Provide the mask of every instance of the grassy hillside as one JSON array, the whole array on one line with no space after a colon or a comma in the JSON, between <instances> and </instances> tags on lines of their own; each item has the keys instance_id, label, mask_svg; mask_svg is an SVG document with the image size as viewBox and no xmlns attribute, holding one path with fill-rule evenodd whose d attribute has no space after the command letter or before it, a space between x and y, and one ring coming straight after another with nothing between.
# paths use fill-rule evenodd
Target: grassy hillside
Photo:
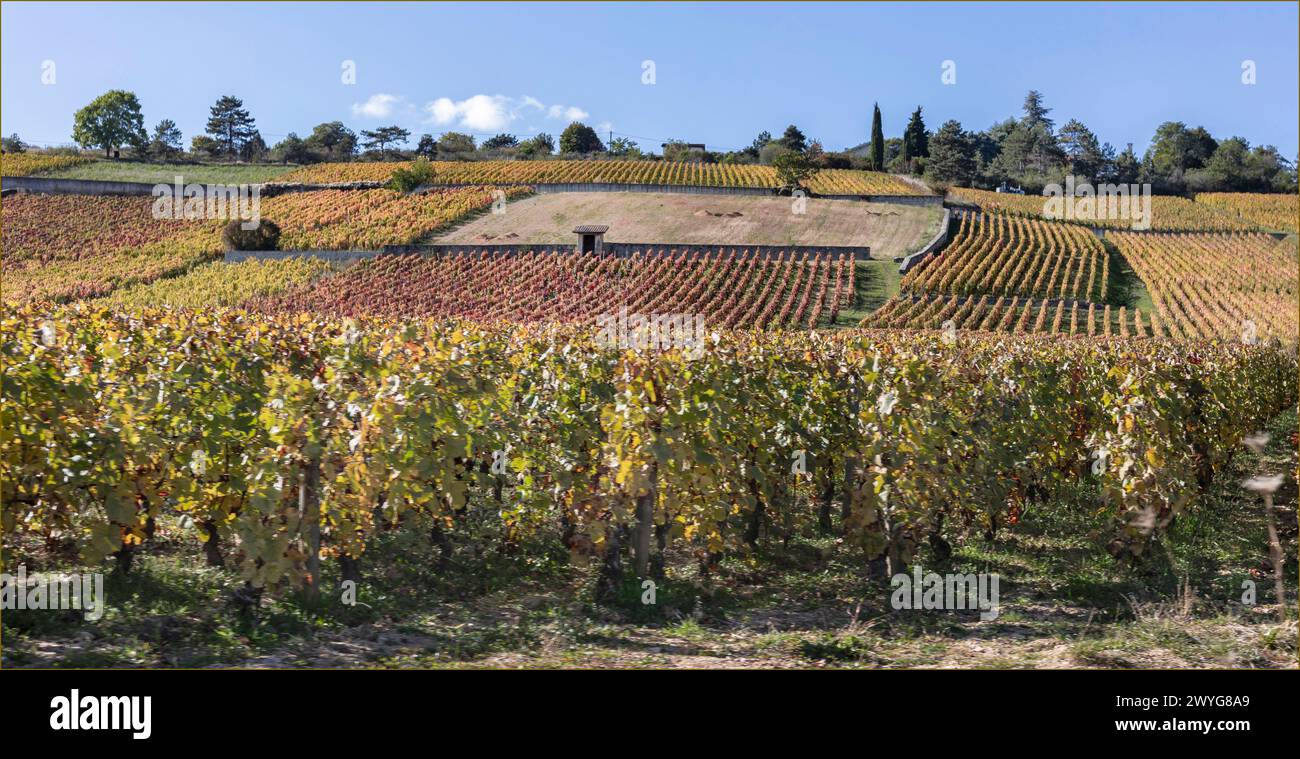
<instances>
[{"instance_id":1,"label":"grassy hillside","mask_svg":"<svg viewBox=\"0 0 1300 759\"><path fill-rule=\"evenodd\" d=\"M187 183L256 184L269 181L297 168L293 166L263 165L218 165L143 163L119 161L96 161L47 172L41 172L39 176L76 179L149 183L174 183L178 174Z\"/></svg>"},{"instance_id":2,"label":"grassy hillside","mask_svg":"<svg viewBox=\"0 0 1300 759\"><path fill-rule=\"evenodd\" d=\"M508 204L503 214L484 214L436 238L437 242L474 243L568 243L574 240L573 227L580 224L608 224L610 229L605 238L612 242L654 242L658 243L871 246L873 258L892 258L916 250L934 235L942 213L939 208L890 205L850 201L808 200L803 214L792 213L792 202L789 198L596 192L540 195Z\"/></svg>"}]
</instances>

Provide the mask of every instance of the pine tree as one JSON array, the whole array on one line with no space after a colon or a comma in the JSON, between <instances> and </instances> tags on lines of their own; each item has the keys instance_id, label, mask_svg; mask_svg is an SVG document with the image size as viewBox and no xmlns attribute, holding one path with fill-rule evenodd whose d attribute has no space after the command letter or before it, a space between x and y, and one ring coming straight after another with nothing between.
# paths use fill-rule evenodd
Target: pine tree
<instances>
[{"instance_id":1,"label":"pine tree","mask_svg":"<svg viewBox=\"0 0 1300 759\"><path fill-rule=\"evenodd\" d=\"M807 146L806 136L794 124L788 126L779 142L791 151L803 153Z\"/></svg>"},{"instance_id":2,"label":"pine tree","mask_svg":"<svg viewBox=\"0 0 1300 759\"><path fill-rule=\"evenodd\" d=\"M909 170L912 170L911 159L929 157L929 137L922 116L922 109L918 106L911 116L903 137L903 156L908 165Z\"/></svg>"},{"instance_id":3,"label":"pine tree","mask_svg":"<svg viewBox=\"0 0 1300 759\"><path fill-rule=\"evenodd\" d=\"M239 155L244 145L257 131L252 117L243 107L242 99L227 95L220 98L210 110L210 115L205 131L217 141L226 155L233 157Z\"/></svg>"},{"instance_id":4,"label":"pine tree","mask_svg":"<svg viewBox=\"0 0 1300 759\"><path fill-rule=\"evenodd\" d=\"M968 186L975 170L974 147L969 136L961 127L960 123L951 119L941 127L930 142L930 156L926 168L926 173L929 178L935 181L962 186Z\"/></svg>"},{"instance_id":5,"label":"pine tree","mask_svg":"<svg viewBox=\"0 0 1300 759\"><path fill-rule=\"evenodd\" d=\"M173 121L169 119L162 119L155 128L149 151L153 156L165 159L180 153L183 146L182 133Z\"/></svg>"}]
</instances>

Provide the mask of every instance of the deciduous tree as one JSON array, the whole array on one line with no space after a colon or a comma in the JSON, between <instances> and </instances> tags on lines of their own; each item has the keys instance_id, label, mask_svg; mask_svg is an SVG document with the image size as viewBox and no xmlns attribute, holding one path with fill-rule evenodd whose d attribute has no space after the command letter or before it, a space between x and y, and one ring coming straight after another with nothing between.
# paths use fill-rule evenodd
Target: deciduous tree
<instances>
[{"instance_id":1,"label":"deciduous tree","mask_svg":"<svg viewBox=\"0 0 1300 759\"><path fill-rule=\"evenodd\" d=\"M98 97L89 104L76 112L74 118L73 139L84 147L104 148L106 157L113 149L125 145L139 145L147 142L140 102L135 94L124 90L112 90Z\"/></svg>"},{"instance_id":2,"label":"deciduous tree","mask_svg":"<svg viewBox=\"0 0 1300 759\"><path fill-rule=\"evenodd\" d=\"M604 146L596 132L590 127L580 122L573 122L561 133L559 146L561 153L573 153L586 154L604 151Z\"/></svg>"}]
</instances>

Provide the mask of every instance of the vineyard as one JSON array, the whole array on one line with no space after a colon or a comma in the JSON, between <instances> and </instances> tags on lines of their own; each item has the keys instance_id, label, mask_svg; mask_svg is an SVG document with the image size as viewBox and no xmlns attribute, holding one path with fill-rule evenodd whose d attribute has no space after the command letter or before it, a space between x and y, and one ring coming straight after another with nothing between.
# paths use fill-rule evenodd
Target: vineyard
<instances>
[{"instance_id":1,"label":"vineyard","mask_svg":"<svg viewBox=\"0 0 1300 759\"><path fill-rule=\"evenodd\" d=\"M947 329L1002 332L1183 339L1212 338L1297 340L1297 257L1295 244L1260 233L1178 233L1108 232L1104 242L1079 226L999 213L965 213L948 247L902 277L899 295L863 320L863 326L882 328ZM1114 299L1108 244L1131 266L1152 300L1145 306Z\"/></svg>"},{"instance_id":2,"label":"vineyard","mask_svg":"<svg viewBox=\"0 0 1300 759\"><path fill-rule=\"evenodd\" d=\"M1300 196L1293 194L1226 193L1198 193L1195 198L1196 203L1208 206L1270 230L1297 232L1300 219Z\"/></svg>"},{"instance_id":3,"label":"vineyard","mask_svg":"<svg viewBox=\"0 0 1300 759\"><path fill-rule=\"evenodd\" d=\"M357 264L340 274L246 304L254 310L286 314L308 312L336 316L463 318L487 322L591 322L599 315L615 315L621 307L631 314L685 314L704 316L706 328L801 329L832 323L838 310L848 305L854 284L854 263L846 256L780 254L771 260L742 248L709 255L654 248L635 252L631 257L593 256L541 250L515 255L486 251L456 256L384 256Z\"/></svg>"},{"instance_id":4,"label":"vineyard","mask_svg":"<svg viewBox=\"0 0 1300 759\"><path fill-rule=\"evenodd\" d=\"M1300 134L1297 130L1300 2L818 2L250 2L198 5L0 1L0 598L0 670L64 670L61 684L5 691L5 733L37 736L40 745L269 747L268 726L290 752L345 751L343 733L371 752L432 735L430 700L353 687L234 690L243 678L196 674L230 670L1151 670L1141 688L963 689L985 713L967 724L1027 746L1177 744L1288 730L1288 691L1243 687L1161 688L1159 671L1300 669ZM886 716L957 692L888 677L877 704ZM578 718L571 697L568 718L509 719L511 732L608 723L629 737L628 720ZM183 673L125 687L124 670ZM788 732L816 733L778 705Z\"/></svg>"},{"instance_id":5,"label":"vineyard","mask_svg":"<svg viewBox=\"0 0 1300 759\"><path fill-rule=\"evenodd\" d=\"M238 307L250 299L275 295L303 282L332 273L335 267L319 258L297 257L279 260L247 260L237 263L208 262L200 265L182 275L116 290L106 298L106 302L116 307L140 308L154 306L181 308Z\"/></svg>"},{"instance_id":6,"label":"vineyard","mask_svg":"<svg viewBox=\"0 0 1300 759\"><path fill-rule=\"evenodd\" d=\"M496 198L494 188L474 187L450 189L427 193L404 195L386 190L336 191L294 193L270 198L263 202L263 217L277 222L282 230L280 248L291 250L325 250L376 249L388 244L409 244L470 215L488 209ZM527 188L511 187L500 190L506 199L524 197L531 191Z\"/></svg>"},{"instance_id":7,"label":"vineyard","mask_svg":"<svg viewBox=\"0 0 1300 759\"><path fill-rule=\"evenodd\" d=\"M58 195L52 196L18 194L0 201L4 258L4 300L9 303L30 300L68 300L101 296L116 288L176 273L222 250L219 233L198 221L155 219L151 213L152 197L131 197Z\"/></svg>"},{"instance_id":8,"label":"vineyard","mask_svg":"<svg viewBox=\"0 0 1300 759\"><path fill-rule=\"evenodd\" d=\"M1157 334L1158 325L1144 324L1140 312L1119 305L1114 311L1106 304L1111 276L1109 257L1103 243L1090 232L1077 226L992 213L965 213L946 249L905 274L900 283L901 294L864 319L862 325L880 328L947 329L1018 333L1045 332L1103 336L1145 336Z\"/></svg>"},{"instance_id":9,"label":"vineyard","mask_svg":"<svg viewBox=\"0 0 1300 759\"><path fill-rule=\"evenodd\" d=\"M1215 206L1195 202L1178 196L1152 195L1150 199L1150 229L1157 231L1231 231L1256 229L1261 225L1251 219L1225 213ZM1029 218L1046 219L1046 198L1042 196L1013 194L954 187L949 191L950 197L958 201L977 205L982 211ZM1133 229L1135 222L1130 218L1092 218L1085 220L1053 219L1058 223L1068 223L1108 229L1125 230Z\"/></svg>"},{"instance_id":10,"label":"vineyard","mask_svg":"<svg viewBox=\"0 0 1300 759\"><path fill-rule=\"evenodd\" d=\"M7 559L37 566L113 567L115 588L200 583L211 589L200 630L216 625L220 661L237 663L288 614L377 624L431 625L452 603L494 604L506 588L564 587L563 626L646 619L686 626L707 613L721 636L748 617L755 587L770 588L780 615L792 597L820 608L871 594L882 579L921 565L1003 573L1034 583L1029 564L1096 552L1066 585L1105 588L1091 609L1121 605L1138 574L1205 560L1205 526L1249 511L1223 498L1225 482L1237 493L1245 439L1295 412L1297 305L1300 300L1295 242L1252 231L1173 233L1107 231L1037 219L1031 213L961 212L938 253L898 278L893 260L860 262L818 246L715 245L709 253L649 243L627 255L576 253L547 245L467 244L461 251L372 256L349 264L308 257L216 262L224 220L155 219L152 198L23 195L3 199L4 303L0 304L0 525ZM281 250L367 250L422 241L487 210L500 196L491 185L406 194L385 189L321 189L262 198L260 216L279 225ZM702 328L691 346L622 343L640 336L643 315L683 315ZM1235 583L1264 545L1246 527L1223 538L1245 557L1213 582ZM898 292L856 327L868 289L889 266ZM42 628L5 626L24 656L40 655ZM848 224L878 224L893 208L831 200L853 208ZM688 224L757 213L755 206L678 213ZM367 612L335 604L348 580L362 584ZM651 577L665 595L662 610L647 611L636 598ZM460 621L435 643L440 652L475 638ZM871 624L900 618L882 603L871 606ZM568 230L575 221L551 207L541 217ZM1059 597L1062 582L1050 573L1037 592ZM532 194L525 185L502 188L508 200ZM818 222L806 234L826 238L832 228ZM1203 203L1199 212L1245 224Z\"/></svg>"},{"instance_id":11,"label":"vineyard","mask_svg":"<svg viewBox=\"0 0 1300 759\"><path fill-rule=\"evenodd\" d=\"M5 153L0 159L0 175L7 177L17 177L33 175L86 164L95 160L87 157L77 156L45 155L33 153Z\"/></svg>"},{"instance_id":12,"label":"vineyard","mask_svg":"<svg viewBox=\"0 0 1300 759\"><path fill-rule=\"evenodd\" d=\"M1121 306L1073 300L991 296L987 295L907 295L891 300L869 317L866 323L876 328L949 329L990 332L1008 332L1017 334L1050 332L1072 335L1132 337L1179 337L1178 333L1164 327L1157 314L1150 314L1144 319L1142 311Z\"/></svg>"},{"instance_id":13,"label":"vineyard","mask_svg":"<svg viewBox=\"0 0 1300 759\"><path fill-rule=\"evenodd\" d=\"M887 559L896 570L912 562L920 545L958 545L990 530L1015 529L1021 512L1043 502L1064 509L1088 482L1109 520L1109 551L1119 557L1143 556L1180 514L1189 513L1243 439L1297 399L1295 354L1267 345L974 338L950 345L932 335L848 331L830 334L719 332L701 355L602 349L588 329L508 327L410 320L402 324L300 316L259 318L232 311L113 311L81 305L3 309L4 397L0 463L6 544L27 536L66 542L93 564L113 554L121 566L150 541L156 521L178 519L214 565L233 560L255 588L318 582L323 558L354 575L372 540L419 514L434 520L434 541L468 540L501 547L541 538L575 556L604 556L597 597L619 583L619 556L634 545L638 576L662 572L667 551L684 551L707 568L728 552L751 552L761 533L830 525L832 500L842 502L844 544L865 563ZM220 414L176 413L178 409L222 409Z\"/></svg>"},{"instance_id":14,"label":"vineyard","mask_svg":"<svg viewBox=\"0 0 1300 759\"><path fill-rule=\"evenodd\" d=\"M697 162L552 160L548 161L509 161L433 162L437 184L480 184L484 185L586 183L641 184L752 188L777 188L780 184L775 169L764 165L712 164ZM833 169L819 171L808 185L813 193L857 195L920 195L926 193L915 185L886 174L852 170ZM324 184L354 182L387 182L396 168L410 165L398 163L334 163L304 167L277 178L278 183Z\"/></svg>"},{"instance_id":15,"label":"vineyard","mask_svg":"<svg viewBox=\"0 0 1300 759\"><path fill-rule=\"evenodd\" d=\"M102 296L118 288L178 274L222 252L221 219L197 220L154 218L152 197L136 197L20 194L3 200L3 243L5 255L5 300L10 303L46 299L60 301ZM389 244L408 244L487 208L496 200L495 189L479 187L406 195L386 190L328 191L289 194L262 199L261 218L277 223L282 231L280 246L287 249L320 250L374 249ZM502 190L507 198L524 197L530 190L513 187Z\"/></svg>"},{"instance_id":16,"label":"vineyard","mask_svg":"<svg viewBox=\"0 0 1300 759\"><path fill-rule=\"evenodd\" d=\"M1115 233L1108 235L1147 286L1163 326L1173 336L1192 338L1202 337L1297 340L1300 275L1294 244L1263 234L1208 235L1204 234L1145 235L1133 233Z\"/></svg>"},{"instance_id":17,"label":"vineyard","mask_svg":"<svg viewBox=\"0 0 1300 759\"><path fill-rule=\"evenodd\" d=\"M961 220L959 230L943 254L926 265L911 271L902 279L901 288L919 293L984 293L996 295L1105 300L1108 275L1108 261L1103 245L1092 233L1076 227L992 214L965 214Z\"/></svg>"}]
</instances>

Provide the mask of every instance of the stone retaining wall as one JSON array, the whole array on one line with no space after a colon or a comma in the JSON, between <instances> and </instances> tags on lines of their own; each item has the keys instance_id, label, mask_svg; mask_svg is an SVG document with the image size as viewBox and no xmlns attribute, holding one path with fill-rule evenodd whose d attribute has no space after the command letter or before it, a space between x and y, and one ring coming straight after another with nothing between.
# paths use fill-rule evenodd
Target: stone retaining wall
<instances>
[{"instance_id":1,"label":"stone retaining wall","mask_svg":"<svg viewBox=\"0 0 1300 759\"><path fill-rule=\"evenodd\" d=\"M945 208L939 229L935 236L923 247L915 253L904 258L900 264L899 270L900 274L905 274L913 267L920 264L930 256L935 254L947 244L949 238L950 228L953 216L950 209Z\"/></svg>"},{"instance_id":2,"label":"stone retaining wall","mask_svg":"<svg viewBox=\"0 0 1300 759\"><path fill-rule=\"evenodd\" d=\"M552 184L500 183L494 187L527 186L541 194L579 192L624 192L670 194L719 195L771 197L780 195L775 188L763 188L674 185L599 183L556 183ZM144 183L28 176L0 178L0 184L6 190L50 194L120 195L151 195L155 184ZM248 184L249 187L258 187L261 195L267 197L284 194L320 190L358 190L383 188L386 182L360 181L328 184L277 183ZM813 198L860 201L906 205L942 205L944 197L937 195L831 195L809 194ZM420 192L479 186L483 184L439 184L421 188ZM207 186L215 183L186 183Z\"/></svg>"},{"instance_id":3,"label":"stone retaining wall","mask_svg":"<svg viewBox=\"0 0 1300 759\"><path fill-rule=\"evenodd\" d=\"M304 257L312 257L334 262L346 262L375 257L382 254L380 250L339 251L319 250L315 251L301 250L290 250L288 251L225 251L223 259L224 263L237 263L248 260L280 260Z\"/></svg>"},{"instance_id":4,"label":"stone retaining wall","mask_svg":"<svg viewBox=\"0 0 1300 759\"><path fill-rule=\"evenodd\" d=\"M145 183L24 176L26 177L0 177L0 186L5 190L15 190L20 192L54 194L121 195L151 195L154 185Z\"/></svg>"}]
</instances>

